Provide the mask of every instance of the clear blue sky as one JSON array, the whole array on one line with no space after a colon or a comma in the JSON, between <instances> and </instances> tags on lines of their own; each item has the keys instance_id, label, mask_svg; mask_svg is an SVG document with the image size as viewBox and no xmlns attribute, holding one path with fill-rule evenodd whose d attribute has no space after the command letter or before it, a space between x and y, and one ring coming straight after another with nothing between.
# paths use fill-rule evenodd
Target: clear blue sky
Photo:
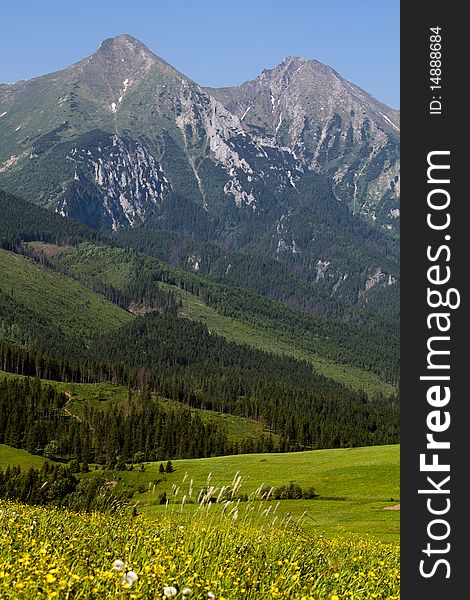
<instances>
[{"instance_id":1,"label":"clear blue sky","mask_svg":"<svg viewBox=\"0 0 470 600\"><path fill-rule=\"evenodd\" d=\"M399 0L218 0L6 0L1 3L0 24L0 82L11 82L58 70L91 54L105 38L124 33L130 34L144 42L150 49L201 85L217 87L235 85L256 77L263 68L272 68L286 56L293 55L321 61L333 67L343 76L394 108L399 107Z\"/></svg>"}]
</instances>

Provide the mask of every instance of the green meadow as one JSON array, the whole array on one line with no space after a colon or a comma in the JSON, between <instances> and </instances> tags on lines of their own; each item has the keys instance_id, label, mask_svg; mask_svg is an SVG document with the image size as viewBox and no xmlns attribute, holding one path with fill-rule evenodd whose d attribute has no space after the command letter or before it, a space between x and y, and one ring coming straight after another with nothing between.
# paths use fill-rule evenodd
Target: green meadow
<instances>
[{"instance_id":1,"label":"green meadow","mask_svg":"<svg viewBox=\"0 0 470 600\"><path fill-rule=\"evenodd\" d=\"M116 305L104 299L76 281L44 267L22 256L0 249L0 291L9 296L28 314L30 319L39 323L47 323L52 329L60 331L63 335L87 341L96 335L115 329L132 319L132 315Z\"/></svg>"},{"instance_id":2,"label":"green meadow","mask_svg":"<svg viewBox=\"0 0 470 600\"><path fill-rule=\"evenodd\" d=\"M145 463L143 472L138 466L131 471L112 471L107 475L121 486L136 490L131 501L142 514L153 517L169 511L184 514L193 512L198 505L196 500L201 489L208 484L214 486L214 496L217 496L223 486L230 486L236 477L240 477L239 494L253 495L260 486L276 487L294 481L304 489L313 485L317 498L307 500L280 500L276 511L281 519L290 516L306 533L336 537L352 533L370 536L385 543L399 539L399 510L383 510L399 503L399 445L322 450L293 453L244 455L173 461L173 473L160 473L160 463ZM25 467L42 465L43 459L2 445L0 449L0 465L19 464ZM245 506L250 504L261 517L266 509L274 510L279 501L273 500L240 503ZM165 492L169 505L160 505L160 497ZM94 472L81 476L92 477ZM190 503L191 496L195 503Z\"/></svg>"},{"instance_id":3,"label":"green meadow","mask_svg":"<svg viewBox=\"0 0 470 600\"><path fill-rule=\"evenodd\" d=\"M26 450L13 448L4 444L0 444L0 471L6 469L7 466L14 466L18 465L25 469L32 467L36 468L40 468L46 460L43 457L30 454Z\"/></svg>"},{"instance_id":4,"label":"green meadow","mask_svg":"<svg viewBox=\"0 0 470 600\"><path fill-rule=\"evenodd\" d=\"M197 493L209 481L218 491L223 486L229 486L237 473L241 478L240 493L251 494L263 485L275 487L294 481L304 489L312 485L319 497L309 500L281 500L278 511L281 516L288 514L296 521L301 520L303 529L311 533L323 534L331 537L347 533L368 534L383 541L395 541L399 535L399 510L383 510L399 503L399 445L360 448L321 450L281 454L259 454L172 461L175 471L162 475L159 471L159 463L146 463L144 473L128 472L120 473L124 481L146 482L149 490L134 497L142 506L141 510L146 514L154 515L169 509L158 504L159 495L165 490L170 503L168 508L181 509L184 494L188 495L190 484ZM271 505L273 510L278 501L269 500L263 503L262 511ZM166 479L153 488L153 482L163 477ZM191 509L191 503L186 508Z\"/></svg>"}]
</instances>

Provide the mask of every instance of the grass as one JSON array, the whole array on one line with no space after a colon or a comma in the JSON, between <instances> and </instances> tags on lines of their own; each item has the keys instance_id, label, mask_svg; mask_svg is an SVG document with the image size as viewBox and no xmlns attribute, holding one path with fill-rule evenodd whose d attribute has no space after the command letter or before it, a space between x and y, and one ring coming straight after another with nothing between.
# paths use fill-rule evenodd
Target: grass
<instances>
[{"instance_id":1,"label":"grass","mask_svg":"<svg viewBox=\"0 0 470 600\"><path fill-rule=\"evenodd\" d=\"M108 473L119 485L142 484L149 490L156 478L166 478L156 486L157 492L166 490L172 502L164 506L157 504L155 492L136 493L133 500L142 514L131 518L129 511L108 514L71 512L57 507L38 508L0 500L0 597L5 599L76 598L165 598L164 589L170 586L178 590L175 598L182 600L185 587L194 599L239 600L287 599L298 600L363 600L375 598L398 600L400 593L399 569L398 512L382 510L398 500L399 446L315 451L302 453L253 455L174 461L175 472L163 475L158 472L159 463L147 463L144 471ZM311 500L201 502L190 504L181 501L190 486L197 490L209 481L217 489L232 482L235 469L244 475L240 490L253 492L263 481L275 486L293 478L303 485L314 485L321 497ZM25 465L33 460L25 453L0 445L0 465L6 459ZM94 477L93 472L81 476Z\"/></svg>"},{"instance_id":2,"label":"grass","mask_svg":"<svg viewBox=\"0 0 470 600\"><path fill-rule=\"evenodd\" d=\"M8 465L13 466L20 466L24 469L29 469L30 467L39 468L44 464L45 460L43 457L30 454L25 450L13 448L4 444L0 444L0 471L4 470Z\"/></svg>"},{"instance_id":3,"label":"grass","mask_svg":"<svg viewBox=\"0 0 470 600\"><path fill-rule=\"evenodd\" d=\"M165 491L172 510L181 511L183 496L196 498L201 488L206 485L210 473L210 482L218 489L230 485L238 472L242 478L240 492L251 494L263 484L275 487L295 480L302 488L313 486L319 498L311 500L280 500L278 512L281 517L291 516L297 520L302 518L304 531L311 535L323 535L331 538L351 534L368 535L383 542L393 542L399 539L399 511L383 509L399 502L399 445L360 448L320 450L297 453L275 454L257 454L172 461L175 472L162 474L158 471L160 463L145 463L145 471L115 471L110 475L122 487L145 490L135 494L133 501L138 503L140 511L149 517L158 516L167 511L165 507L159 504L159 495ZM27 467L34 461L42 461L41 457L34 457L25 452L0 445L0 465L17 464ZM193 513L198 504L186 504L184 511ZM272 511L278 502L273 500L264 503L264 508L271 506ZM248 504L259 507L260 502L249 502Z\"/></svg>"},{"instance_id":4,"label":"grass","mask_svg":"<svg viewBox=\"0 0 470 600\"><path fill-rule=\"evenodd\" d=\"M319 537L306 537L292 524L276 522L272 515L266 515L262 524L252 520L250 512L237 505L203 506L192 516L169 512L154 519L116 515L74 513L56 508L38 508L0 501L0 597L5 599L68 598L128 598L143 599L173 597L180 599L189 595L196 600L211 598L222 600L255 599L330 600L382 598L399 600L399 547L353 536L332 540Z\"/></svg>"},{"instance_id":5,"label":"grass","mask_svg":"<svg viewBox=\"0 0 470 600\"><path fill-rule=\"evenodd\" d=\"M218 488L230 485L237 472L242 476L241 492L251 494L263 484L276 487L293 480L303 488L313 486L319 497L313 500L280 500L279 514L283 516L289 514L298 519L306 512L303 528L310 533L319 533L331 537L348 533L369 534L382 541L396 541L399 536L399 511L384 510L384 508L399 503L399 445L360 448L323 450L280 454L258 454L172 461L175 468L174 473L162 475L159 471L159 463L146 463L144 473L135 471L118 473L125 484L144 484L147 491L134 497L142 506L142 511L149 516L159 514L166 509L159 505L159 496L163 491L174 505L180 505L184 495L189 496L189 487L193 488L194 497L207 482L209 474L211 483ZM153 483L162 477L166 478L153 489ZM196 505L189 504L187 508L191 511ZM277 501L269 501L273 508Z\"/></svg>"},{"instance_id":6,"label":"grass","mask_svg":"<svg viewBox=\"0 0 470 600\"><path fill-rule=\"evenodd\" d=\"M20 303L33 314L45 318L56 326L63 334L84 340L90 340L94 335L104 333L117 328L133 318L131 314L99 296L77 282L41 266L22 256L0 249L0 289L14 298L15 302Z\"/></svg>"}]
</instances>

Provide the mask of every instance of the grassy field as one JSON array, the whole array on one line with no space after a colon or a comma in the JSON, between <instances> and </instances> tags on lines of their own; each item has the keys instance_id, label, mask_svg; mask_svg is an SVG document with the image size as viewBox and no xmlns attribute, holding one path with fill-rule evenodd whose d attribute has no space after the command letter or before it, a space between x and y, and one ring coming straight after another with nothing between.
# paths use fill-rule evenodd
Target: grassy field
<instances>
[{"instance_id":1,"label":"grassy field","mask_svg":"<svg viewBox=\"0 0 470 600\"><path fill-rule=\"evenodd\" d=\"M272 599L307 600L382 599L399 600L399 546L353 536L331 540L318 536L306 536L290 523L276 522L272 515L266 515L262 523L256 521L240 506L227 504L202 506L191 516L168 512L153 519L137 516L73 513L64 509L31 507L0 501L0 598L30 600L41 598L67 599L72 598L130 598L134 599L183 598L226 600L257 600Z\"/></svg>"},{"instance_id":2,"label":"grassy field","mask_svg":"<svg viewBox=\"0 0 470 600\"><path fill-rule=\"evenodd\" d=\"M153 491L152 482L162 477L158 471L159 463L147 463L145 473L122 473L123 480L129 482L138 479L140 483L146 482L150 490L135 497L142 505L142 511L153 516L165 509L158 504L158 495L165 490L173 505L180 505L184 495L188 495L192 480L193 496L206 484L210 473L210 483L217 488L230 485L237 472L243 478L240 491L250 494L262 485L277 486L294 481L302 487L314 486L318 498L311 500L284 500L280 502L279 515L291 514L297 520L306 512L302 520L305 531L335 536L350 532L361 534L369 534L383 541L393 541L399 537L399 511L383 509L399 502L399 445L362 448L320 450L297 453L275 454L260 454L173 461L175 473L165 474L166 481L160 482ZM268 503L274 507L277 501L272 500ZM175 488L179 488L176 497L173 492ZM189 510L195 505L187 505Z\"/></svg>"},{"instance_id":3,"label":"grassy field","mask_svg":"<svg viewBox=\"0 0 470 600\"><path fill-rule=\"evenodd\" d=\"M399 445L360 448L321 450L298 453L245 455L173 461L175 472L162 474L158 471L160 463L146 463L144 473L139 470L114 472L109 476L123 486L142 490L134 495L133 502L138 502L139 510L149 516L157 516L169 510L191 514L197 507L197 503L182 505L184 496L196 499L201 488L207 484L208 478L215 489L215 497L222 486L229 486L238 473L241 478L240 493L252 494L263 484L274 487L294 481L304 489L313 486L318 497L312 500L280 500L278 512L281 518L291 515L294 521L302 520L302 529L310 535L321 534L330 538L351 533L371 535L375 539L385 542L397 541L399 534L399 510L383 510L399 503ZM40 464L43 459L0 445L0 465L17 464L28 466ZM241 503L255 507L259 517L266 508L274 509L278 501L270 500L264 503L256 502ZM168 508L159 504L159 497L165 491L170 502Z\"/></svg>"},{"instance_id":4,"label":"grassy field","mask_svg":"<svg viewBox=\"0 0 470 600\"><path fill-rule=\"evenodd\" d=\"M15 301L27 309L31 315L37 315L53 324L64 334L86 341L96 334L104 333L117 328L133 318L131 314L99 296L73 280L41 266L22 256L0 249L0 290L12 296Z\"/></svg>"},{"instance_id":5,"label":"grassy field","mask_svg":"<svg viewBox=\"0 0 470 600\"><path fill-rule=\"evenodd\" d=\"M8 465L13 466L18 465L27 470L29 467L40 468L46 460L43 457L30 454L25 450L13 448L4 444L0 444L0 470L4 470Z\"/></svg>"},{"instance_id":6,"label":"grassy field","mask_svg":"<svg viewBox=\"0 0 470 600\"><path fill-rule=\"evenodd\" d=\"M173 461L175 472L160 474L159 463L145 463L145 470L107 472L108 477L120 486L141 486L132 499L140 514L131 518L129 508L113 514L74 512L55 507L39 508L0 500L0 598L30 600L38 598L126 598L143 599L168 597L225 600L291 599L296 600L368 600L375 598L398 600L400 595L399 511L383 510L399 500L399 446L385 446L283 454L247 455L205 459ZM194 497L203 485L212 485L216 496L222 485L232 484L241 475L240 490L252 493L263 483L278 485L293 479L303 486L314 485L320 497L312 500L187 502L190 487ZM39 466L42 459L0 444L0 465L4 467L6 463ZM165 490L171 502L165 505L158 504L157 495ZM80 477L94 477L94 471Z\"/></svg>"}]
</instances>

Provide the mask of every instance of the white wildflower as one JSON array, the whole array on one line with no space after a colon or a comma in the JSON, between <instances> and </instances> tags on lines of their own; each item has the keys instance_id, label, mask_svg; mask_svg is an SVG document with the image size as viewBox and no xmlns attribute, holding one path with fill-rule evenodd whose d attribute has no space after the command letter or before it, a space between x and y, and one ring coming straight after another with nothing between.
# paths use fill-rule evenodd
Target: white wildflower
<instances>
[{"instance_id":1,"label":"white wildflower","mask_svg":"<svg viewBox=\"0 0 470 600\"><path fill-rule=\"evenodd\" d=\"M112 565L112 570L118 572L122 571L125 567L126 566L124 562L118 559L114 561Z\"/></svg>"},{"instance_id":2,"label":"white wildflower","mask_svg":"<svg viewBox=\"0 0 470 600\"><path fill-rule=\"evenodd\" d=\"M166 598L169 598L174 597L178 594L178 590L174 587L170 586L164 588L163 593Z\"/></svg>"},{"instance_id":3,"label":"white wildflower","mask_svg":"<svg viewBox=\"0 0 470 600\"><path fill-rule=\"evenodd\" d=\"M214 600L216 598L215 594L211 591L209 591L208 594L208 598L212 600Z\"/></svg>"},{"instance_id":4,"label":"white wildflower","mask_svg":"<svg viewBox=\"0 0 470 600\"><path fill-rule=\"evenodd\" d=\"M192 589L188 587L184 587L182 591L183 598L184 597L189 597L192 593Z\"/></svg>"},{"instance_id":5,"label":"white wildflower","mask_svg":"<svg viewBox=\"0 0 470 600\"><path fill-rule=\"evenodd\" d=\"M131 587L137 580L138 578L137 574L133 571L127 571L123 576L121 582L122 585Z\"/></svg>"}]
</instances>

